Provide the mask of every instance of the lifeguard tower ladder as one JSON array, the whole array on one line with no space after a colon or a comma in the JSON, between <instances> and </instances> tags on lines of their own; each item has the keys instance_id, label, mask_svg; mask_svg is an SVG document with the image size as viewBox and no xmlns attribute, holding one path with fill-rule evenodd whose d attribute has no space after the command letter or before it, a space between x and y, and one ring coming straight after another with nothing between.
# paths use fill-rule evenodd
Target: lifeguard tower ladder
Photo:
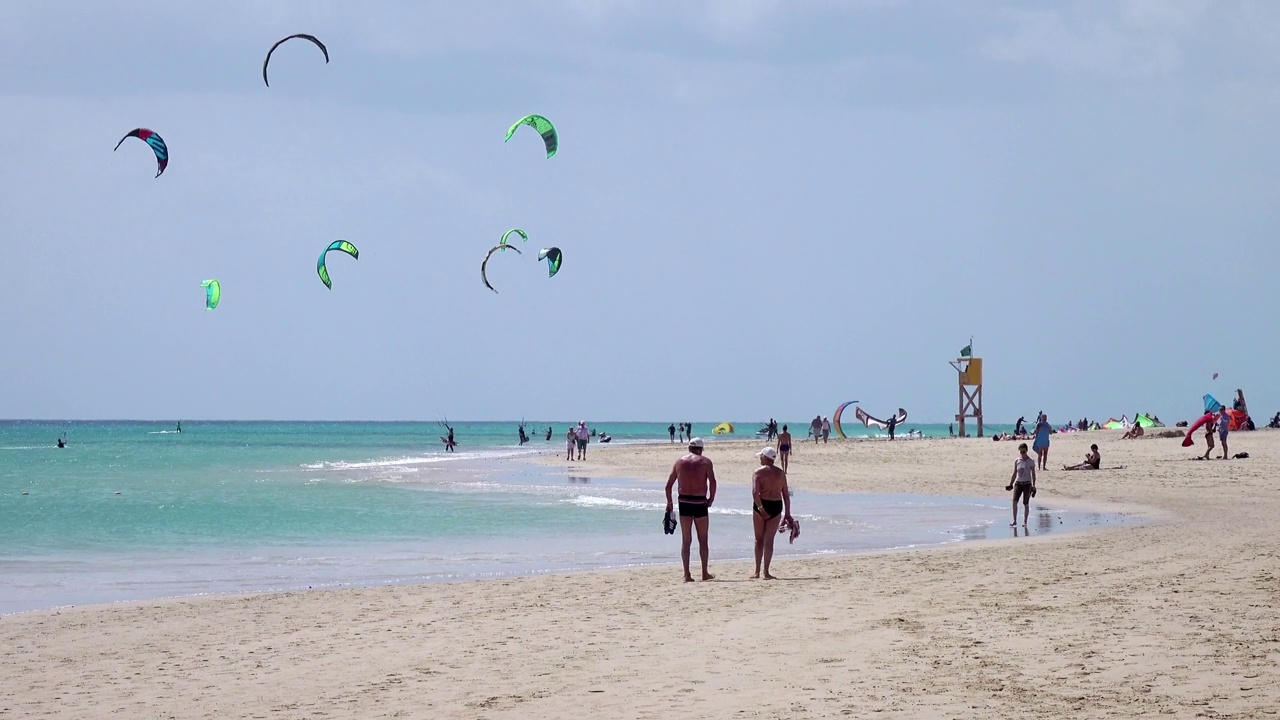
<instances>
[{"instance_id":1,"label":"lifeguard tower ladder","mask_svg":"<svg viewBox=\"0 0 1280 720\"><path fill-rule=\"evenodd\" d=\"M960 357L948 363L958 372L958 385L959 399L958 412L955 418L958 424L958 437L967 437L966 426L966 419L971 418L976 420L976 437L984 437L983 413L982 406L983 396L982 373L982 358L972 357L972 341L960 353Z\"/></svg>"}]
</instances>

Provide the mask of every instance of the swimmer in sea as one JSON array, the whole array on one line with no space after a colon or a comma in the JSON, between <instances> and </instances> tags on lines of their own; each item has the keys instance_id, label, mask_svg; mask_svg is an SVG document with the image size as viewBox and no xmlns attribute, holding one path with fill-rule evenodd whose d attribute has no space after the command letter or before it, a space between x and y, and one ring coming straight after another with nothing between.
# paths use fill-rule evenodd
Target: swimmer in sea
<instances>
[{"instance_id":1,"label":"swimmer in sea","mask_svg":"<svg viewBox=\"0 0 1280 720\"><path fill-rule=\"evenodd\" d=\"M789 459L791 451L792 438L787 425L783 424L782 430L777 436L777 451L779 456L780 466L783 472L787 471L789 464Z\"/></svg>"}]
</instances>

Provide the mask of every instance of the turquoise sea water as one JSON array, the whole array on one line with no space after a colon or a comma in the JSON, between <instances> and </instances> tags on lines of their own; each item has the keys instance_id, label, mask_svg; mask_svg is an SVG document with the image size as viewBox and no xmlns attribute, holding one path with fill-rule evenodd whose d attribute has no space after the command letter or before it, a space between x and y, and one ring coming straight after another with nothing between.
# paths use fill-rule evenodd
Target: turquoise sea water
<instances>
[{"instance_id":1,"label":"turquoise sea water","mask_svg":"<svg viewBox=\"0 0 1280 720\"><path fill-rule=\"evenodd\" d=\"M0 613L66 605L200 593L447 579L668 562L678 557L675 539L660 532L663 501L660 485L623 479L604 481L569 477L528 462L533 453L562 452L566 422L552 423L552 441L543 440L548 422L528 424L533 441L522 447L515 440L517 423L454 423L460 452L444 454L436 423L187 422L179 435L169 422L11 422L0 422ZM780 554L848 551L942 543L1004 529L1007 499L819 495L794 499L805 530L801 541ZM750 557L751 529L746 488L725 489L714 516L717 558ZM1117 521L1115 517L1042 508L1039 532ZM620 443L666 439L666 423L600 423ZM54 447L59 436L69 440L65 450Z\"/></svg>"}]
</instances>

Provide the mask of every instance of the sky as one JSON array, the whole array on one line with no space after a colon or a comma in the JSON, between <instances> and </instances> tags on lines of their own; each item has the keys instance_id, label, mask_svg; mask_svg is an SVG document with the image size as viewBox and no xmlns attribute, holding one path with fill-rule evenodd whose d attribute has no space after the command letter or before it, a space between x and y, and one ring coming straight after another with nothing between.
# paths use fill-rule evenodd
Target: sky
<instances>
[{"instance_id":1,"label":"sky","mask_svg":"<svg viewBox=\"0 0 1280 720\"><path fill-rule=\"evenodd\" d=\"M1059 3L726 0L509 2L243 2L60 1L0 4L0 338L0 418L425 420L460 419L738 420L808 418L854 399L874 415L905 406L915 422L949 422L957 409L956 372L947 364L969 340L985 364L985 416L993 424L1044 410L1053 421L1153 412L1167 421L1195 417L1205 392L1224 400L1243 387L1256 420L1280 410L1274 307L1280 174L1280 3L1169 0ZM561 149L549 160L531 127L502 142L507 127L530 112L553 120ZM526 228L530 240L489 263L494 295L477 277L482 255L510 227ZM172 159L160 179L148 146L120 136L141 125L164 136ZM275 39L302 31L323 39L332 62L303 40L280 46L266 88L260 62ZM361 257L330 256L331 291L315 275L315 257L336 238L354 242ZM548 245L564 250L563 270L552 279L535 253ZM201 280L219 278L223 303L206 312Z\"/></svg>"}]
</instances>

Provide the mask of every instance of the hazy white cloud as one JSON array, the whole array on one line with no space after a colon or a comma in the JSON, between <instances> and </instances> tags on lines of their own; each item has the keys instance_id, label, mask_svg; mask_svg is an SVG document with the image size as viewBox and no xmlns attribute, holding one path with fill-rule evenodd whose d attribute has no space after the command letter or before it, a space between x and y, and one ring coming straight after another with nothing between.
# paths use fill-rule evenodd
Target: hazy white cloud
<instances>
[{"instance_id":1,"label":"hazy white cloud","mask_svg":"<svg viewBox=\"0 0 1280 720\"><path fill-rule=\"evenodd\" d=\"M1097 16L1083 12L1071 12L1074 8L1014 12L1010 16L1015 27L1011 34L989 40L984 47L987 56L997 60L1013 62L1043 62L1059 69L1125 76L1144 76L1163 75L1177 70L1182 61L1182 44L1204 14L1207 4L1201 0L1159 2L1151 0L1130 0L1113 7L1109 15Z\"/></svg>"}]
</instances>

